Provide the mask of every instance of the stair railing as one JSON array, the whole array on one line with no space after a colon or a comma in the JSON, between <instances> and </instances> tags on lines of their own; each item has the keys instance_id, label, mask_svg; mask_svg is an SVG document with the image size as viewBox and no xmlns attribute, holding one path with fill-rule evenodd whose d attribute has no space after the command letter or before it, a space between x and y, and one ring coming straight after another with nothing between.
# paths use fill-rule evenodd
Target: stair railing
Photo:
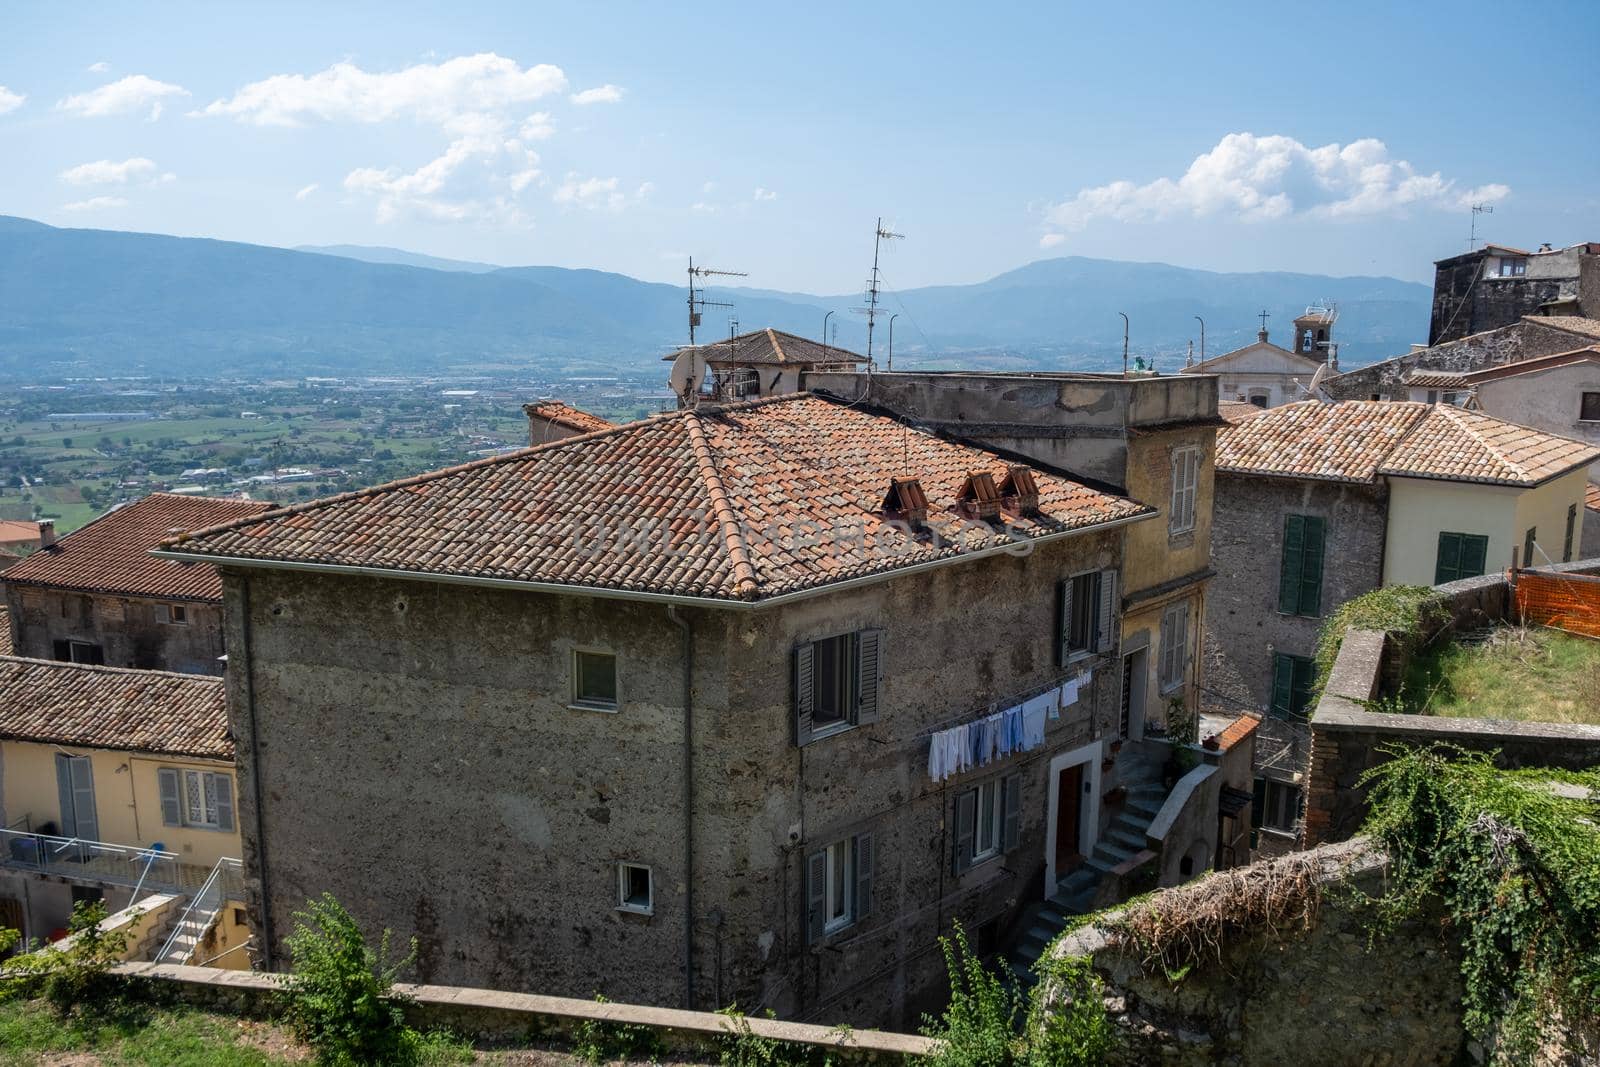
<instances>
[{"instance_id":1,"label":"stair railing","mask_svg":"<svg viewBox=\"0 0 1600 1067\"><path fill-rule=\"evenodd\" d=\"M164 960L175 945L191 917L204 913L200 908L213 913L221 908L225 874L238 870L242 865L238 859L221 858L216 864L201 887L192 898L154 958L158 962Z\"/></svg>"}]
</instances>

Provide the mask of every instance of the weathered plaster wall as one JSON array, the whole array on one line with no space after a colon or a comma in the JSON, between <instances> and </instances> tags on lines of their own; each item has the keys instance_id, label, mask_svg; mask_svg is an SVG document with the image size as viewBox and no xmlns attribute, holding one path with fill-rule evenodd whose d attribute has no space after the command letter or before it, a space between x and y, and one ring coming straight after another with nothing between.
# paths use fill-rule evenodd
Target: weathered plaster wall
<instances>
[{"instance_id":1,"label":"weathered plaster wall","mask_svg":"<svg viewBox=\"0 0 1600 1067\"><path fill-rule=\"evenodd\" d=\"M1566 437L1600 445L1600 422L1581 420L1581 397L1584 392L1600 392L1600 363L1583 362L1481 383L1475 388L1479 404L1486 413L1518 424L1537 428ZM1600 480L1600 461L1588 468L1590 480Z\"/></svg>"},{"instance_id":2,"label":"weathered plaster wall","mask_svg":"<svg viewBox=\"0 0 1600 1067\"><path fill-rule=\"evenodd\" d=\"M1435 581L1440 531L1488 536L1485 570L1493 573L1511 565L1513 548L1521 556L1523 529L1517 525L1518 500L1523 491L1513 487L1394 477L1389 479L1389 520L1383 559L1384 584L1432 585Z\"/></svg>"},{"instance_id":3,"label":"weathered plaster wall","mask_svg":"<svg viewBox=\"0 0 1600 1067\"><path fill-rule=\"evenodd\" d=\"M223 674L224 637L220 604L186 602L188 622L177 624L157 621L158 601L108 596L90 596L47 589L7 585L5 590L15 655L54 660L54 641L72 639L102 646L105 665L166 670L215 676Z\"/></svg>"},{"instance_id":4,"label":"weathered plaster wall","mask_svg":"<svg viewBox=\"0 0 1600 1067\"><path fill-rule=\"evenodd\" d=\"M1313 657L1323 620L1348 599L1381 585L1387 499L1382 487L1228 474L1218 474L1211 548L1216 572L1207 594L1206 621L1214 653L1245 686L1258 709L1267 710L1271 700L1273 652ZM1278 587L1285 516L1292 514L1319 516L1326 521L1321 614L1314 618L1284 615L1278 612Z\"/></svg>"}]
</instances>

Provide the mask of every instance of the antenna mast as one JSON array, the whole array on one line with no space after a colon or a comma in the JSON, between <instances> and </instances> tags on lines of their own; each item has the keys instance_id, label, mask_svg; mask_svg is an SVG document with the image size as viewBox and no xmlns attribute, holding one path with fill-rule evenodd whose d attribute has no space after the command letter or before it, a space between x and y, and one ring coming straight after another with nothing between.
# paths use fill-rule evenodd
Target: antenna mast
<instances>
[{"instance_id":1,"label":"antenna mast","mask_svg":"<svg viewBox=\"0 0 1600 1067\"><path fill-rule=\"evenodd\" d=\"M695 266L691 255L688 267L688 322L690 347L695 345L695 330L701 324L702 312L705 307L733 308L733 304L729 302L711 301L696 293L696 281L714 276L741 277L748 276L746 272L727 271Z\"/></svg>"},{"instance_id":2,"label":"antenna mast","mask_svg":"<svg viewBox=\"0 0 1600 1067\"><path fill-rule=\"evenodd\" d=\"M904 235L884 228L883 220L879 216L875 230L874 259L871 274L865 285L866 307L851 308L854 313L863 314L867 317L867 355L869 368L872 362L873 334L878 303L881 290L879 264L881 244L884 239L894 240L904 239Z\"/></svg>"},{"instance_id":3,"label":"antenna mast","mask_svg":"<svg viewBox=\"0 0 1600 1067\"><path fill-rule=\"evenodd\" d=\"M1476 219L1481 214L1493 214L1493 206L1485 203L1479 203L1471 205L1471 227L1469 231L1469 239L1468 250L1472 251L1476 243Z\"/></svg>"}]
</instances>

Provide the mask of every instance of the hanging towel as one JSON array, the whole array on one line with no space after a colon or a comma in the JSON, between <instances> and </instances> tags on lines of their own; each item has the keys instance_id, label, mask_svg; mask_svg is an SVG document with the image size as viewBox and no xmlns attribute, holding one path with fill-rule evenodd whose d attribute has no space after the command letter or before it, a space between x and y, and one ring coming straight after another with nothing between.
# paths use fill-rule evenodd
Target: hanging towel
<instances>
[{"instance_id":1,"label":"hanging towel","mask_svg":"<svg viewBox=\"0 0 1600 1067\"><path fill-rule=\"evenodd\" d=\"M1022 749L1027 752L1044 744L1046 719L1051 700L1050 695L1030 699L1022 705L1023 733Z\"/></svg>"},{"instance_id":2,"label":"hanging towel","mask_svg":"<svg viewBox=\"0 0 1600 1067\"><path fill-rule=\"evenodd\" d=\"M1063 684L1060 688L1060 703L1063 708L1070 707L1078 702L1080 694L1080 688L1077 679L1072 679Z\"/></svg>"},{"instance_id":3,"label":"hanging towel","mask_svg":"<svg viewBox=\"0 0 1600 1067\"><path fill-rule=\"evenodd\" d=\"M1000 755L1008 755L1017 750L1020 743L1020 712L1018 708L1011 708L999 713L1000 724L998 742L998 751Z\"/></svg>"}]
</instances>

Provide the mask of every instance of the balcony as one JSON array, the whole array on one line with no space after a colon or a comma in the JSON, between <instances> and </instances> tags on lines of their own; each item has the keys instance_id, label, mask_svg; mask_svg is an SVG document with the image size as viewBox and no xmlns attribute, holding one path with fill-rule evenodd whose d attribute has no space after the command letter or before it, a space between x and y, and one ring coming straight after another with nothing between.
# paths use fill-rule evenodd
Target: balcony
<instances>
[{"instance_id":1,"label":"balcony","mask_svg":"<svg viewBox=\"0 0 1600 1067\"><path fill-rule=\"evenodd\" d=\"M74 883L135 889L142 893L174 893L188 896L203 886L211 874L211 868L182 862L178 855L158 847L144 848L36 833L17 829L0 829L0 871L38 874Z\"/></svg>"}]
</instances>

